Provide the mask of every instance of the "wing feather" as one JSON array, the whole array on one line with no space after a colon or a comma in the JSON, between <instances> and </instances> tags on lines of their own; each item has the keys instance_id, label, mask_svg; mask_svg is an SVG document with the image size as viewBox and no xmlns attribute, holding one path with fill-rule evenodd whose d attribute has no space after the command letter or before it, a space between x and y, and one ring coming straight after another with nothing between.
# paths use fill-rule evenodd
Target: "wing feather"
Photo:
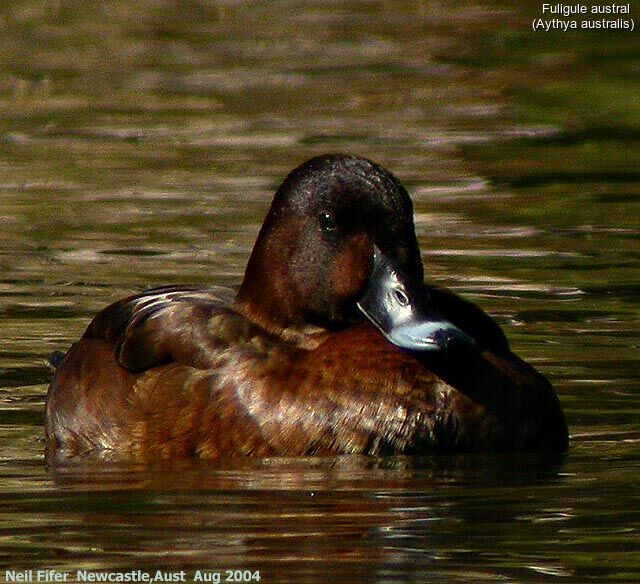
<instances>
[{"instance_id":1,"label":"wing feather","mask_svg":"<svg viewBox=\"0 0 640 584\"><path fill-rule=\"evenodd\" d=\"M99 313L90 325L85 336L106 341L111 344L118 364L130 372L140 372L159 365L174 361L196 366L202 365L205 358L204 348L211 345L212 338L208 331L208 325L211 315L217 312L230 312L229 307L233 297L233 291L220 287L166 286L148 290L115 303Z\"/></svg>"}]
</instances>

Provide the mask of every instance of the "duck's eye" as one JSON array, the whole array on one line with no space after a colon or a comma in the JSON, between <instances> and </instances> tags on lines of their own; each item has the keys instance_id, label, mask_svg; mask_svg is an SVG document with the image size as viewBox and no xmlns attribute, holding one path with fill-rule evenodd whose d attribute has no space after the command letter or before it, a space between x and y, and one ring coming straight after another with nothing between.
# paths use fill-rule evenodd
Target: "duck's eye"
<instances>
[{"instance_id":1,"label":"duck's eye","mask_svg":"<svg viewBox=\"0 0 640 584\"><path fill-rule=\"evenodd\" d=\"M326 231L331 231L336 229L337 225L334 216L328 212L324 211L319 214L318 219L318 224L321 230Z\"/></svg>"}]
</instances>

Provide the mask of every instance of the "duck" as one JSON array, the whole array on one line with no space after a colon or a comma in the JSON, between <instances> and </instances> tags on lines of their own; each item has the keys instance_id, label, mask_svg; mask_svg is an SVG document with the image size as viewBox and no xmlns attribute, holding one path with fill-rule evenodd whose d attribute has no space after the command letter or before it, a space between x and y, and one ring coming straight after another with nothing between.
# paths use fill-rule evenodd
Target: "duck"
<instances>
[{"instance_id":1,"label":"duck","mask_svg":"<svg viewBox=\"0 0 640 584\"><path fill-rule=\"evenodd\" d=\"M326 154L309 159L290 172L278 188L257 237L238 291L218 286L173 285L153 288L117 301L96 314L81 338L58 360L46 397L45 427L47 456L62 460L85 457L122 461L151 461L182 458L271 457L360 455L383 456L462 452L566 451L569 431L558 397L547 378L512 352L503 328L477 305L446 288L424 280L424 266L415 231L412 200L401 182L388 170L367 158L346 154Z\"/></svg>"}]
</instances>

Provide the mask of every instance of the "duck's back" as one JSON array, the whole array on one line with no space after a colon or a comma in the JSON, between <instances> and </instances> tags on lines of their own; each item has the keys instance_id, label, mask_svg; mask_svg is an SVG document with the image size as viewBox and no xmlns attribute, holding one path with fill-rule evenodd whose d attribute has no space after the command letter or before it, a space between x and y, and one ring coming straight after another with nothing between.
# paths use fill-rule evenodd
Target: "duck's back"
<instances>
[{"instance_id":1,"label":"duck's back","mask_svg":"<svg viewBox=\"0 0 640 584\"><path fill-rule=\"evenodd\" d=\"M487 351L473 355L430 356L424 361L389 344L379 332L364 322L341 331L289 342L268 333L228 307L231 292L220 288L167 287L149 291L113 304L97 315L80 341L70 349L54 375L47 400L47 431L50 450L60 458L87 454L103 458L149 460L184 456L215 457L365 453L373 455L422 452L430 450L561 449L567 433L555 395L545 378L511 354L500 355Z\"/></svg>"},{"instance_id":2,"label":"duck's back","mask_svg":"<svg viewBox=\"0 0 640 584\"><path fill-rule=\"evenodd\" d=\"M187 456L208 457L364 453L381 454L414 450L422 443L432 442L435 422L430 419L450 387L388 342L373 328L363 323L340 333L328 333L289 342L268 333L228 307L231 292L221 288L164 287L130 297L109 306L96 316L81 339L69 350L54 374L47 400L47 432L50 449L63 457L87 454L116 459L148 459Z\"/></svg>"},{"instance_id":3,"label":"duck's back","mask_svg":"<svg viewBox=\"0 0 640 584\"><path fill-rule=\"evenodd\" d=\"M96 316L79 342L73 345L56 369L48 394L46 428L50 449L63 456L91 453L106 458L158 458L207 454L199 451L207 431L221 451L229 448L230 439L243 442L235 447L240 450L253 448L249 424L243 436L225 432L225 424L237 420L238 414L230 415L234 407L232 396L224 394L221 372L236 362L238 369L249 349L242 342L251 327L247 321L229 309L232 292L225 289L177 286L157 288L112 304ZM206 412L213 407L218 411L214 419L206 421Z\"/></svg>"}]
</instances>

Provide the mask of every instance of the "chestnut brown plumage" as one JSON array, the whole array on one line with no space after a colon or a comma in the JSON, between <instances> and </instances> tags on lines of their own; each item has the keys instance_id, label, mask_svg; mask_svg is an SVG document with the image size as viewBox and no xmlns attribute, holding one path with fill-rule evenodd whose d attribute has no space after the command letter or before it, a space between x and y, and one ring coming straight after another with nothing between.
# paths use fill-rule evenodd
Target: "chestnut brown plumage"
<instances>
[{"instance_id":1,"label":"chestnut brown plumage","mask_svg":"<svg viewBox=\"0 0 640 584\"><path fill-rule=\"evenodd\" d=\"M64 458L87 455L119 460L148 460L177 457L328 455L355 453L379 455L433 451L508 450L565 450L568 430L556 394L544 377L511 352L501 328L477 306L444 289L423 283L423 267L413 226L412 203L405 189L391 173L366 159L344 155L326 155L312 159L294 170L279 188L258 237L237 297L227 289L178 286L153 289L117 302L99 313L56 369L47 395L46 430L49 454Z\"/></svg>"}]
</instances>

